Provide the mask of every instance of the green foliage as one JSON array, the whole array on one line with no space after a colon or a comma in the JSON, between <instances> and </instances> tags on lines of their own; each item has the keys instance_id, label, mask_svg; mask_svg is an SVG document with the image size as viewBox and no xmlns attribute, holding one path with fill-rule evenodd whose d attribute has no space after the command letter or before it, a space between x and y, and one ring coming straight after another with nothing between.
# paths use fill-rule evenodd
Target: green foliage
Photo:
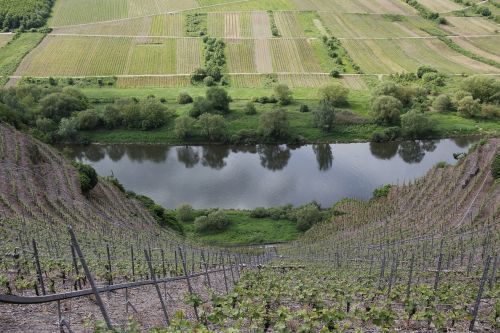
<instances>
[{"instance_id":1,"label":"green foliage","mask_svg":"<svg viewBox=\"0 0 500 333\"><path fill-rule=\"evenodd\" d=\"M89 165L84 164L75 162L74 164L78 172L78 176L80 184L81 189L83 193L87 193L95 187L98 183L98 177L96 172L94 168Z\"/></svg>"},{"instance_id":2,"label":"green foliage","mask_svg":"<svg viewBox=\"0 0 500 333\"><path fill-rule=\"evenodd\" d=\"M310 112L310 109L308 105L306 104L302 104L300 107L299 111L302 113L305 113Z\"/></svg>"},{"instance_id":3,"label":"green foliage","mask_svg":"<svg viewBox=\"0 0 500 333\"><path fill-rule=\"evenodd\" d=\"M178 138L183 139L187 138L192 135L192 134L194 130L195 119L189 116L179 116L175 121L175 133Z\"/></svg>"},{"instance_id":4,"label":"green foliage","mask_svg":"<svg viewBox=\"0 0 500 333\"><path fill-rule=\"evenodd\" d=\"M79 130L94 130L98 128L102 123L103 122L99 113L95 110L85 110L87 111L82 111L77 113L76 117L77 121L77 126Z\"/></svg>"},{"instance_id":5,"label":"green foliage","mask_svg":"<svg viewBox=\"0 0 500 333\"><path fill-rule=\"evenodd\" d=\"M479 100L475 99L471 96L467 96L458 101L457 106L457 110L459 114L463 117L467 118L471 118L475 117L479 115L481 111L481 105Z\"/></svg>"},{"instance_id":6,"label":"green foliage","mask_svg":"<svg viewBox=\"0 0 500 333\"><path fill-rule=\"evenodd\" d=\"M222 74L224 71L224 67L226 63L225 54L225 43L223 39L211 38L207 36L203 36L203 41L205 45L205 67L196 69L191 76L191 81L193 84L197 84L203 81L207 86L211 85L215 85L216 82L220 82L222 78ZM213 79L208 79L208 82L204 80L208 77L210 77Z\"/></svg>"},{"instance_id":7,"label":"green foliage","mask_svg":"<svg viewBox=\"0 0 500 333\"><path fill-rule=\"evenodd\" d=\"M401 133L401 128L399 127L389 127L382 130L374 132L372 136L372 140L370 141L377 142L386 142L393 141L400 137Z\"/></svg>"},{"instance_id":8,"label":"green foliage","mask_svg":"<svg viewBox=\"0 0 500 333\"><path fill-rule=\"evenodd\" d=\"M417 72L416 73L418 78L422 78L426 73L438 73L437 69L434 68L429 66L420 66L417 70Z\"/></svg>"},{"instance_id":9,"label":"green foliage","mask_svg":"<svg viewBox=\"0 0 500 333\"><path fill-rule=\"evenodd\" d=\"M11 30L15 29L26 30L33 28L39 28L45 25L46 21L50 15L51 10L54 0L0 0L0 30Z\"/></svg>"},{"instance_id":10,"label":"green foliage","mask_svg":"<svg viewBox=\"0 0 500 333\"><path fill-rule=\"evenodd\" d=\"M399 124L400 120L400 116L402 111L403 105L399 100L392 96L379 96L374 99L371 106L372 114L373 118L377 123L382 124L392 125Z\"/></svg>"},{"instance_id":11,"label":"green foliage","mask_svg":"<svg viewBox=\"0 0 500 333\"><path fill-rule=\"evenodd\" d=\"M194 220L195 218L195 212L192 206L186 203L179 205L176 210L178 220L184 222L189 222Z\"/></svg>"},{"instance_id":12,"label":"green foliage","mask_svg":"<svg viewBox=\"0 0 500 333\"><path fill-rule=\"evenodd\" d=\"M285 84L279 84L274 87L274 94L280 105L287 105L291 104L293 100L293 96L292 92L289 87Z\"/></svg>"},{"instance_id":13,"label":"green foliage","mask_svg":"<svg viewBox=\"0 0 500 333\"><path fill-rule=\"evenodd\" d=\"M275 19L273 11L269 10L268 12L270 24L271 26L271 30L273 37L280 37L279 29L278 28Z\"/></svg>"},{"instance_id":14,"label":"green foliage","mask_svg":"<svg viewBox=\"0 0 500 333\"><path fill-rule=\"evenodd\" d=\"M333 106L343 106L347 104L347 100L349 93L349 89L345 87L339 83L334 83L320 89L319 93L320 101L324 101Z\"/></svg>"},{"instance_id":15,"label":"green foliage","mask_svg":"<svg viewBox=\"0 0 500 333\"><path fill-rule=\"evenodd\" d=\"M500 80L490 77L479 75L475 75L465 79L461 82L460 86L462 90L470 93L474 99L478 99L481 103L500 103Z\"/></svg>"},{"instance_id":16,"label":"green foliage","mask_svg":"<svg viewBox=\"0 0 500 333\"><path fill-rule=\"evenodd\" d=\"M196 230L199 232L220 232L227 228L230 222L227 216L223 210L218 210L208 214L208 216L201 216L196 218L195 222Z\"/></svg>"},{"instance_id":17,"label":"green foliage","mask_svg":"<svg viewBox=\"0 0 500 333\"><path fill-rule=\"evenodd\" d=\"M193 102L193 98L186 92L182 92L178 95L177 99L177 103L182 105L187 104L189 104Z\"/></svg>"},{"instance_id":18,"label":"green foliage","mask_svg":"<svg viewBox=\"0 0 500 333\"><path fill-rule=\"evenodd\" d=\"M206 92L206 96L207 100L211 105L214 110L218 113L225 114L229 113L230 109L229 108L229 104L232 100L225 89L217 87L210 87Z\"/></svg>"},{"instance_id":19,"label":"green foliage","mask_svg":"<svg viewBox=\"0 0 500 333\"><path fill-rule=\"evenodd\" d=\"M65 93L61 92L55 93L48 95L40 100L39 112L43 117L51 119L58 123L62 118L64 118L71 116L73 112L85 110L88 106L88 103L84 97L80 97L74 96L70 93L74 90L69 90Z\"/></svg>"},{"instance_id":20,"label":"green foliage","mask_svg":"<svg viewBox=\"0 0 500 333\"><path fill-rule=\"evenodd\" d=\"M321 221L323 217L319 208L316 204L312 203L299 208L295 213L297 222L297 228L302 231L305 231L311 228L315 224Z\"/></svg>"},{"instance_id":21,"label":"green foliage","mask_svg":"<svg viewBox=\"0 0 500 333\"><path fill-rule=\"evenodd\" d=\"M432 130L432 124L427 115L419 111L415 110L411 110L401 116L401 123L403 132L407 137L414 138L420 138L424 137L429 134Z\"/></svg>"},{"instance_id":22,"label":"green foliage","mask_svg":"<svg viewBox=\"0 0 500 333\"><path fill-rule=\"evenodd\" d=\"M225 141L227 137L227 127L224 118L220 115L216 115L205 113L199 117L198 122L201 128L202 133L208 140L213 141Z\"/></svg>"},{"instance_id":23,"label":"green foliage","mask_svg":"<svg viewBox=\"0 0 500 333\"><path fill-rule=\"evenodd\" d=\"M373 198L375 199L384 198L388 196L392 187L392 185L388 184L381 187L377 188L373 191Z\"/></svg>"},{"instance_id":24,"label":"green foliage","mask_svg":"<svg viewBox=\"0 0 500 333\"><path fill-rule=\"evenodd\" d=\"M335 122L335 118L336 112L332 102L327 99L321 99L320 102L319 107L313 111L313 118L314 126L323 130L324 131L328 132L332 130L334 126Z\"/></svg>"},{"instance_id":25,"label":"green foliage","mask_svg":"<svg viewBox=\"0 0 500 333\"><path fill-rule=\"evenodd\" d=\"M435 21L441 24L445 24L446 22L445 18L440 17L439 13L429 11L426 7L422 5L416 0L405 0L405 2L414 8L419 12L421 16L427 19Z\"/></svg>"},{"instance_id":26,"label":"green foliage","mask_svg":"<svg viewBox=\"0 0 500 333\"><path fill-rule=\"evenodd\" d=\"M275 109L264 113L260 116L259 125L258 131L260 135L267 139L283 139L289 136L290 130L290 123L286 111L282 109Z\"/></svg>"},{"instance_id":27,"label":"green foliage","mask_svg":"<svg viewBox=\"0 0 500 333\"><path fill-rule=\"evenodd\" d=\"M70 142L74 140L76 138L78 129L78 119L73 117L71 118L63 118L60 122L57 130L57 134L59 138L59 141L66 142Z\"/></svg>"},{"instance_id":28,"label":"green foliage","mask_svg":"<svg viewBox=\"0 0 500 333\"><path fill-rule=\"evenodd\" d=\"M244 113L247 115L253 115L257 114L257 111L255 106L254 103L250 102L248 102L244 107Z\"/></svg>"},{"instance_id":29,"label":"green foliage","mask_svg":"<svg viewBox=\"0 0 500 333\"><path fill-rule=\"evenodd\" d=\"M207 31L207 13L188 13L185 15L186 21L186 30L187 36L197 37L198 36L202 36L206 35Z\"/></svg>"},{"instance_id":30,"label":"green foliage","mask_svg":"<svg viewBox=\"0 0 500 333\"><path fill-rule=\"evenodd\" d=\"M437 96L433 102L432 107L434 111L442 113L447 112L452 110L453 106L452 101L449 95L445 94L440 94L442 95Z\"/></svg>"},{"instance_id":31,"label":"green foliage","mask_svg":"<svg viewBox=\"0 0 500 333\"><path fill-rule=\"evenodd\" d=\"M493 159L491 166L491 173L494 179L500 179L500 154L496 154L494 158Z\"/></svg>"}]
</instances>

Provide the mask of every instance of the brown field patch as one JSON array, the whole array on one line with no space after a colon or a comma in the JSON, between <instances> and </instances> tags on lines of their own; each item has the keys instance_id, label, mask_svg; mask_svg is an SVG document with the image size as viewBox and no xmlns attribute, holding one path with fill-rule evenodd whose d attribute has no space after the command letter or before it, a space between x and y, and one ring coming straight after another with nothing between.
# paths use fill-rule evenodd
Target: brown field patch
<instances>
[{"instance_id":1,"label":"brown field patch","mask_svg":"<svg viewBox=\"0 0 500 333\"><path fill-rule=\"evenodd\" d=\"M271 31L271 27L268 13L263 11L259 11L257 12L252 12L251 15L252 37L257 38L268 38L272 37Z\"/></svg>"},{"instance_id":2,"label":"brown field patch","mask_svg":"<svg viewBox=\"0 0 500 333\"><path fill-rule=\"evenodd\" d=\"M272 61L271 48L269 40L265 39L257 39L253 41L255 42L254 52L254 56L255 60L254 60L256 67L256 71L259 73L273 73L273 65Z\"/></svg>"}]
</instances>

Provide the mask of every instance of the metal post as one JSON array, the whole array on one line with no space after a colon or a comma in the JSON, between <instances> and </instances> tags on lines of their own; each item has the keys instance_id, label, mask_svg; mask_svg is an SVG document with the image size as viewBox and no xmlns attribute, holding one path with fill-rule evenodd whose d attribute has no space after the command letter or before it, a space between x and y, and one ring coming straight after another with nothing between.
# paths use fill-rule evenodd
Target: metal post
<instances>
[{"instance_id":1,"label":"metal post","mask_svg":"<svg viewBox=\"0 0 500 333\"><path fill-rule=\"evenodd\" d=\"M181 259L182 264L188 287L188 290L191 296L193 293L193 289L190 280L188 270L187 272L186 258L183 254L183 252L181 248L179 246L179 252ZM196 318L198 322L199 321L198 310L196 305L193 306Z\"/></svg>"},{"instance_id":2,"label":"metal post","mask_svg":"<svg viewBox=\"0 0 500 333\"><path fill-rule=\"evenodd\" d=\"M480 285L476 299L476 300L472 315L472 319L469 326L469 331L473 331L476 319L477 319L478 312L484 287L486 281L489 268L490 264L491 258L489 255L486 260L485 266L483 272L482 279L481 277Z\"/></svg>"},{"instance_id":3,"label":"metal post","mask_svg":"<svg viewBox=\"0 0 500 333\"><path fill-rule=\"evenodd\" d=\"M34 256L37 274L38 281L40 284L43 295L46 295L46 292L44 283L43 278L39 257L36 241L33 239L32 243L33 245Z\"/></svg>"},{"instance_id":4,"label":"metal post","mask_svg":"<svg viewBox=\"0 0 500 333\"><path fill-rule=\"evenodd\" d=\"M171 325L170 324L170 323L166 307L159 287L157 282L153 268L151 261L151 259L149 255L148 250L144 249L144 254L149 268L150 274L156 289L162 308L166 322L167 326Z\"/></svg>"}]
</instances>

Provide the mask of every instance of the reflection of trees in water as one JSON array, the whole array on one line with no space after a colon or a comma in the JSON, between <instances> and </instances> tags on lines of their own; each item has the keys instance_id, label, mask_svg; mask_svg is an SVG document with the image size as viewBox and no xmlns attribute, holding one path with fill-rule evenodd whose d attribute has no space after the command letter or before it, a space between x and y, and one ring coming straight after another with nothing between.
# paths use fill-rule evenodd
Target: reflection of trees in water
<instances>
[{"instance_id":1,"label":"reflection of trees in water","mask_svg":"<svg viewBox=\"0 0 500 333\"><path fill-rule=\"evenodd\" d=\"M132 145L126 147L126 151L127 155L131 161L142 162L145 160L151 161L157 163L165 162L167 160L170 147L166 146L154 145L147 146L139 145Z\"/></svg>"},{"instance_id":2,"label":"reflection of trees in water","mask_svg":"<svg viewBox=\"0 0 500 333\"><path fill-rule=\"evenodd\" d=\"M420 163L423 159L426 152L431 152L435 150L437 146L438 141L432 140L426 141L405 141L401 143L398 152L399 156L406 162L410 164L415 163Z\"/></svg>"},{"instance_id":3,"label":"reflection of trees in water","mask_svg":"<svg viewBox=\"0 0 500 333\"><path fill-rule=\"evenodd\" d=\"M257 146L253 145L245 145L241 146L235 146L231 147L231 151L234 153L247 153L256 154L257 152Z\"/></svg>"},{"instance_id":4,"label":"reflection of trees in water","mask_svg":"<svg viewBox=\"0 0 500 333\"><path fill-rule=\"evenodd\" d=\"M397 142L386 142L384 143L370 142L370 151L373 156L379 159L385 160L389 160L394 157L397 153L398 151L399 143Z\"/></svg>"},{"instance_id":5,"label":"reflection of trees in water","mask_svg":"<svg viewBox=\"0 0 500 333\"><path fill-rule=\"evenodd\" d=\"M91 162L97 162L105 158L106 153L104 147L100 145L89 145L85 151L85 157Z\"/></svg>"},{"instance_id":6,"label":"reflection of trees in water","mask_svg":"<svg viewBox=\"0 0 500 333\"><path fill-rule=\"evenodd\" d=\"M476 137L459 137L455 138L451 138L451 139L457 146L461 148L465 148L474 143L478 141L478 138Z\"/></svg>"},{"instance_id":7,"label":"reflection of trees in water","mask_svg":"<svg viewBox=\"0 0 500 333\"><path fill-rule=\"evenodd\" d=\"M124 145L112 145L107 147L106 151L111 160L115 162L121 160L124 155L126 150Z\"/></svg>"},{"instance_id":8,"label":"reflection of trees in water","mask_svg":"<svg viewBox=\"0 0 500 333\"><path fill-rule=\"evenodd\" d=\"M312 146L312 148L316 156L316 159L318 163L318 167L320 171L327 171L332 167L333 161L333 155L331 147L329 144L317 144Z\"/></svg>"},{"instance_id":9,"label":"reflection of trees in water","mask_svg":"<svg viewBox=\"0 0 500 333\"><path fill-rule=\"evenodd\" d=\"M226 165L224 159L228 157L230 152L230 148L226 146L203 146L202 166L207 166L214 169L219 170L223 169Z\"/></svg>"},{"instance_id":10,"label":"reflection of trees in water","mask_svg":"<svg viewBox=\"0 0 500 333\"><path fill-rule=\"evenodd\" d=\"M186 147L178 147L176 148L178 161L184 163L184 164L186 168L192 168L199 163L200 159L198 151L194 149L195 148L188 146L184 146Z\"/></svg>"},{"instance_id":11,"label":"reflection of trees in water","mask_svg":"<svg viewBox=\"0 0 500 333\"><path fill-rule=\"evenodd\" d=\"M276 171L284 169L287 165L291 155L290 149L286 146L282 145L258 145L257 149L261 162L262 166L272 171Z\"/></svg>"}]
</instances>

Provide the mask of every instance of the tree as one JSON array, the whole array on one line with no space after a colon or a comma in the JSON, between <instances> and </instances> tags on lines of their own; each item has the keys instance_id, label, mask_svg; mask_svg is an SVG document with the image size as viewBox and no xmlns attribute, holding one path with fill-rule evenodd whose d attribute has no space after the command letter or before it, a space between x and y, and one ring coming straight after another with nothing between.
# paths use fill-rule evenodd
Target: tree
<instances>
[{"instance_id":1,"label":"tree","mask_svg":"<svg viewBox=\"0 0 500 333\"><path fill-rule=\"evenodd\" d=\"M141 115L140 113L141 123L140 128L143 130L149 130L158 128L162 126L166 123L168 115L168 108L156 100L154 99L149 99L142 102L141 105Z\"/></svg>"},{"instance_id":2,"label":"tree","mask_svg":"<svg viewBox=\"0 0 500 333\"><path fill-rule=\"evenodd\" d=\"M193 105L190 111L189 112L189 116L196 118L206 113L211 113L213 110L212 104L204 97L197 97L194 101Z\"/></svg>"},{"instance_id":3,"label":"tree","mask_svg":"<svg viewBox=\"0 0 500 333\"><path fill-rule=\"evenodd\" d=\"M219 210L210 213L206 216L198 217L195 221L195 227L198 232L219 232L225 230L229 226L230 222L227 216L223 210Z\"/></svg>"},{"instance_id":4,"label":"tree","mask_svg":"<svg viewBox=\"0 0 500 333\"><path fill-rule=\"evenodd\" d=\"M198 121L201 127L203 134L211 141L223 141L227 136L227 128L224 119L221 115L214 115L205 113L200 116Z\"/></svg>"},{"instance_id":5,"label":"tree","mask_svg":"<svg viewBox=\"0 0 500 333\"><path fill-rule=\"evenodd\" d=\"M267 111L260 116L258 130L259 134L266 138L271 139L275 139L286 138L289 134L289 130L290 126L288 117L286 113L283 109L277 109L275 110Z\"/></svg>"},{"instance_id":6,"label":"tree","mask_svg":"<svg viewBox=\"0 0 500 333\"><path fill-rule=\"evenodd\" d=\"M97 127L101 125L102 120L99 114L96 110L88 110L84 111L78 112L76 117L77 119L77 123L78 129L83 130L93 130L97 128Z\"/></svg>"},{"instance_id":7,"label":"tree","mask_svg":"<svg viewBox=\"0 0 500 333\"><path fill-rule=\"evenodd\" d=\"M426 115L416 110L412 110L401 116L401 121L403 132L409 137L414 138L418 138L427 135L432 129L432 125L430 121Z\"/></svg>"},{"instance_id":8,"label":"tree","mask_svg":"<svg viewBox=\"0 0 500 333\"><path fill-rule=\"evenodd\" d=\"M121 112L119 108L114 105L107 105L102 115L102 118L106 127L109 129L112 129L117 128L121 126L123 122L123 117Z\"/></svg>"},{"instance_id":9,"label":"tree","mask_svg":"<svg viewBox=\"0 0 500 333\"><path fill-rule=\"evenodd\" d=\"M179 116L175 121L175 133L178 138L183 139L187 138L188 137L192 134L194 127L195 120L191 117L187 116Z\"/></svg>"},{"instance_id":10,"label":"tree","mask_svg":"<svg viewBox=\"0 0 500 333\"><path fill-rule=\"evenodd\" d=\"M453 105L451 99L448 95L444 94L440 94L442 95L437 96L435 100L433 101L432 106L433 110L441 113L446 112L451 110Z\"/></svg>"},{"instance_id":11,"label":"tree","mask_svg":"<svg viewBox=\"0 0 500 333\"><path fill-rule=\"evenodd\" d=\"M394 97L390 96L378 96L373 100L371 109L373 117L377 123L390 125L399 124L400 120L400 116L402 111L402 104L399 100Z\"/></svg>"},{"instance_id":12,"label":"tree","mask_svg":"<svg viewBox=\"0 0 500 333\"><path fill-rule=\"evenodd\" d=\"M313 111L313 118L314 126L323 130L323 131L330 132L334 126L335 118L335 109L332 102L327 99L322 99L318 108Z\"/></svg>"},{"instance_id":13,"label":"tree","mask_svg":"<svg viewBox=\"0 0 500 333\"><path fill-rule=\"evenodd\" d=\"M274 93L280 105L290 105L293 100L292 92L288 86L284 84L279 84L274 87Z\"/></svg>"},{"instance_id":14,"label":"tree","mask_svg":"<svg viewBox=\"0 0 500 333\"><path fill-rule=\"evenodd\" d=\"M82 111L87 108L87 104L85 101L66 93L53 93L46 96L40 100L39 106L40 113L45 117L53 120L58 123L62 118L66 118L71 116L73 112L78 111Z\"/></svg>"},{"instance_id":15,"label":"tree","mask_svg":"<svg viewBox=\"0 0 500 333\"><path fill-rule=\"evenodd\" d=\"M468 78L462 81L461 85L461 89L470 93L474 99L478 99L479 101L484 103L487 102L496 103L500 102L500 80L490 77L480 75L476 75Z\"/></svg>"},{"instance_id":16,"label":"tree","mask_svg":"<svg viewBox=\"0 0 500 333\"><path fill-rule=\"evenodd\" d=\"M436 73L438 72L437 69L433 68L429 66L422 66L417 69L417 76L418 78L422 78L426 73Z\"/></svg>"},{"instance_id":17,"label":"tree","mask_svg":"<svg viewBox=\"0 0 500 333\"><path fill-rule=\"evenodd\" d=\"M463 98L457 103L457 110L459 114L463 117L467 118L471 118L479 115L481 111L481 105L479 100L475 98L474 100L472 96L467 96Z\"/></svg>"},{"instance_id":18,"label":"tree","mask_svg":"<svg viewBox=\"0 0 500 333\"><path fill-rule=\"evenodd\" d=\"M210 87L206 93L206 97L209 103L211 103L213 109L223 114L226 114L230 112L229 104L232 100L225 89L218 87Z\"/></svg>"},{"instance_id":19,"label":"tree","mask_svg":"<svg viewBox=\"0 0 500 333\"><path fill-rule=\"evenodd\" d=\"M491 168L491 172L494 179L499 179L500 177L500 154L496 154L492 162Z\"/></svg>"},{"instance_id":20,"label":"tree","mask_svg":"<svg viewBox=\"0 0 500 333\"><path fill-rule=\"evenodd\" d=\"M320 97L320 101L324 101L334 106L341 106L347 104L347 98L349 93L349 89L348 89L339 83L335 83L327 86L321 89L320 89L319 93Z\"/></svg>"},{"instance_id":21,"label":"tree","mask_svg":"<svg viewBox=\"0 0 500 333\"><path fill-rule=\"evenodd\" d=\"M193 221L195 218L195 212L191 205L185 203L178 206L176 210L177 212L177 216L180 221L185 222Z\"/></svg>"},{"instance_id":22,"label":"tree","mask_svg":"<svg viewBox=\"0 0 500 333\"><path fill-rule=\"evenodd\" d=\"M60 137L62 141L69 141L73 140L76 136L78 123L77 119L73 117L74 118L64 118L60 121L57 133L59 137Z\"/></svg>"},{"instance_id":23,"label":"tree","mask_svg":"<svg viewBox=\"0 0 500 333\"><path fill-rule=\"evenodd\" d=\"M185 104L189 104L193 102L193 98L186 92L182 92L178 95L177 99L177 103L182 105Z\"/></svg>"}]
</instances>

